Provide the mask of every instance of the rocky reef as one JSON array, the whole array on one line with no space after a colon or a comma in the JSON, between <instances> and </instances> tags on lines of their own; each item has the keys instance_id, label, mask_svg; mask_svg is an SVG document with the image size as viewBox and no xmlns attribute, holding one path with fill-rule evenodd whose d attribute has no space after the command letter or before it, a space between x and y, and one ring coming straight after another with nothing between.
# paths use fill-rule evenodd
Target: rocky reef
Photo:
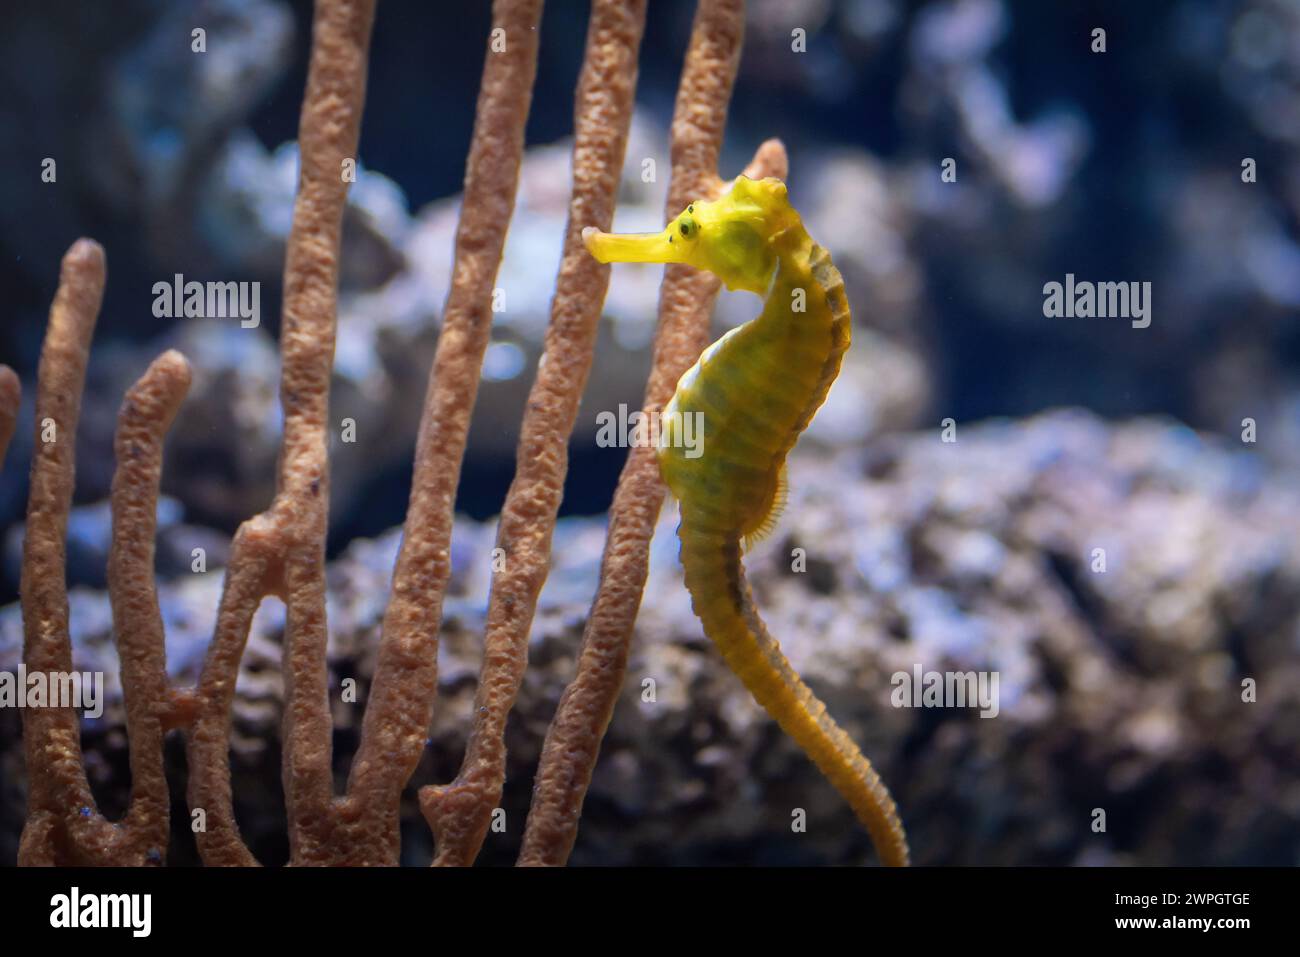
<instances>
[{"instance_id":1,"label":"rocky reef","mask_svg":"<svg viewBox=\"0 0 1300 957\"><path fill-rule=\"evenodd\" d=\"M757 601L793 663L881 769L904 811L917 862L940 864L1293 864L1297 858L1300 691L1300 502L1292 484L1257 458L1166 420L1144 419L1113 426L1085 413L1066 411L960 428L953 443L936 431L889 437L867 453L797 454L792 462L790 506L776 534L746 557ZM676 563L675 517L666 512L658 530L627 683L589 793L573 863L858 863L871 855L867 839L837 796L759 709L699 632ZM600 519L568 518L557 527L552 567L532 633L529 668L512 722L504 830L488 836L485 863L513 861L542 736L567 679L597 576L604 529ZM237 813L250 846L268 863L286 857L279 766L281 608L269 601L257 617L239 680L232 746ZM464 520L457 525L440 654L439 703L418 781L451 777L459 760L479 665L494 528ZM330 663L337 765L343 771L356 739L397 543L397 531L352 545L330 568ZM92 784L108 814L122 806L130 786L107 598L82 588L72 596L75 665L106 672L109 701L103 719L82 724ZM176 576L161 588L173 680L193 680L211 633L220 574ZM891 675L924 671L996 671L1000 679L998 714L982 719L976 709L894 707ZM0 711L1 859L13 855L23 799L17 714ZM18 609L0 610L0 670L14 670L22 648ZM405 810L405 861L427 861L430 847L412 798ZM171 860L193 862L193 845L179 813ZM173 746L175 802L182 807L183 759ZM1255 679L1258 700L1243 701L1243 679ZM791 828L796 809L806 811L806 832ZM1106 811L1106 831L1092 830L1097 808ZM343 700L346 679L356 682L356 702Z\"/></svg>"}]
</instances>

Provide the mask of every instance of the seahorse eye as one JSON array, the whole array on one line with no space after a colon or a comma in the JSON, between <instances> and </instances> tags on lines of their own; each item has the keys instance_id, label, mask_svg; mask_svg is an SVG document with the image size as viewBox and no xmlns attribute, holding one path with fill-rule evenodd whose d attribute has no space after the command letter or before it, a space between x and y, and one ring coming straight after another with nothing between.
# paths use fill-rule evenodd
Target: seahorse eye
<instances>
[{"instance_id":1,"label":"seahorse eye","mask_svg":"<svg viewBox=\"0 0 1300 957\"><path fill-rule=\"evenodd\" d=\"M685 222L679 223L679 229L680 233L684 236L689 236L689 225Z\"/></svg>"}]
</instances>

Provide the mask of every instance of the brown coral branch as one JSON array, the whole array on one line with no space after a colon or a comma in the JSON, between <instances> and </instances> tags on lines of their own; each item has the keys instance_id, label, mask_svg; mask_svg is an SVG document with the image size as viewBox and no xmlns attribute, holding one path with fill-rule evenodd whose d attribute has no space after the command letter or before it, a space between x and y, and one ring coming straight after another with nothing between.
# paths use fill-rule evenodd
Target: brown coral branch
<instances>
[{"instance_id":1,"label":"brown coral branch","mask_svg":"<svg viewBox=\"0 0 1300 957\"><path fill-rule=\"evenodd\" d=\"M325 551L328 511L327 415L335 339L338 269L342 217L348 188L343 161L355 160L365 95L368 52L375 0L317 0L314 8L312 49L299 130L300 177L286 257L281 345L281 398L285 417L277 496L269 511L244 524L235 536L214 639L198 686L195 723L190 734L190 807L206 814L206 829L195 835L206 863L247 864L256 863L240 838L232 809L228 750L231 698L251 620L261 599L277 593L286 604L285 654L284 779L292 861L296 863L335 863L351 852L347 840L331 841L337 820L332 788L330 719L326 669Z\"/></svg>"},{"instance_id":2,"label":"brown coral branch","mask_svg":"<svg viewBox=\"0 0 1300 957\"><path fill-rule=\"evenodd\" d=\"M503 567L493 575L485 635L485 650L466 757L453 784L421 789L421 808L435 835L438 865L470 864L477 854L502 791L505 766L504 730L527 664L528 638L539 593L548 572L551 543L567 470L567 445L591 367L597 327L609 279L609 268L594 261L580 241L583 226L610 228L634 102L638 54L645 18L645 0L596 0L592 8L585 56L576 97L573 182L563 254L544 349L522 423L515 476L502 511L496 544L504 553Z\"/></svg>"},{"instance_id":3,"label":"brown coral branch","mask_svg":"<svg viewBox=\"0 0 1300 957\"><path fill-rule=\"evenodd\" d=\"M258 863L240 838L233 808L230 777L229 744L235 684L253 617L260 603L280 577L279 537L271 516L263 514L242 524L233 540L214 633L195 694L194 719L187 733L188 799L198 850L205 864L217 866L250 866Z\"/></svg>"},{"instance_id":4,"label":"brown coral branch","mask_svg":"<svg viewBox=\"0 0 1300 957\"><path fill-rule=\"evenodd\" d=\"M513 212L536 70L542 0L495 0L492 27L504 31L505 49L487 50L466 172L456 243L453 273L422 415L409 504L359 749L348 786L348 806L354 809L359 831L396 835L401 793L422 755L437 688L437 651L443 599L450 573L450 545L454 502L484 354L491 335L491 298Z\"/></svg>"},{"instance_id":5,"label":"brown coral branch","mask_svg":"<svg viewBox=\"0 0 1300 957\"><path fill-rule=\"evenodd\" d=\"M17 415L21 399L21 383L12 369L4 365L0 365L0 466L4 462L9 444L15 431Z\"/></svg>"},{"instance_id":6,"label":"brown coral branch","mask_svg":"<svg viewBox=\"0 0 1300 957\"><path fill-rule=\"evenodd\" d=\"M653 447L631 448L612 504L598 592L586 626L575 678L566 689L546 737L519 861L521 865L563 865L572 851L582 807L602 741L624 681L632 633L647 575L649 545L665 493ZM724 187L716 174L726 114L743 38L744 0L702 0L697 10L674 113L671 135L672 177L665 213L670 218L695 199L716 197ZM721 283L710 273L669 265L662 285L653 366L644 401L645 415L656 417L671 397L677 381L707 344L710 315ZM744 174L752 178L786 175L786 155L779 141L764 142Z\"/></svg>"},{"instance_id":7,"label":"brown coral branch","mask_svg":"<svg viewBox=\"0 0 1300 957\"><path fill-rule=\"evenodd\" d=\"M285 422L278 496L273 508L285 536L283 596L286 608L284 663L285 696L283 774L292 861L296 863L333 863L344 848L329 842L333 825L332 728L328 696L325 550L328 519L328 407L335 342L339 253L348 182L343 175L343 162L356 159L365 95L369 47L375 0L317 0L313 20L313 42L299 131L301 170L285 264L281 393Z\"/></svg>"},{"instance_id":8,"label":"brown coral branch","mask_svg":"<svg viewBox=\"0 0 1300 957\"><path fill-rule=\"evenodd\" d=\"M75 440L90 344L106 281L103 249L88 238L75 242L63 258L58 289L52 306L38 369L34 445L20 587L24 629L24 664L29 674L39 674L48 680L73 672L66 581L66 532L75 479ZM24 707L22 714L29 784L27 821L20 841L19 864L111 864L116 835L113 826L98 813L83 768L77 715L72 707Z\"/></svg>"},{"instance_id":9,"label":"brown coral branch","mask_svg":"<svg viewBox=\"0 0 1300 957\"><path fill-rule=\"evenodd\" d=\"M116 463L111 499L113 526L108 578L126 714L132 789L122 842L137 856L161 864L167 843L169 820L169 792L164 770L163 742L168 694L164 627L156 591L154 565L158 499L164 437L191 384L189 364L179 352L169 351L158 358L125 397L120 411L115 446Z\"/></svg>"}]
</instances>

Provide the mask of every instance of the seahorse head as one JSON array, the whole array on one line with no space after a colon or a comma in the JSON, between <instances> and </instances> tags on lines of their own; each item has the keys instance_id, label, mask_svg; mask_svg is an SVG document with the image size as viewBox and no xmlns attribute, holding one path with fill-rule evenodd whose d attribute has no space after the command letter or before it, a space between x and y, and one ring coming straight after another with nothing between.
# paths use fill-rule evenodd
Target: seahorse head
<instances>
[{"instance_id":1,"label":"seahorse head","mask_svg":"<svg viewBox=\"0 0 1300 957\"><path fill-rule=\"evenodd\" d=\"M756 181L740 176L718 200L692 202L659 233L629 234L604 233L590 226L582 231L586 248L601 262L681 263L716 274L730 290L741 289L765 295L778 259L777 244L779 238L801 223L797 212L790 205L785 184L775 177Z\"/></svg>"}]
</instances>

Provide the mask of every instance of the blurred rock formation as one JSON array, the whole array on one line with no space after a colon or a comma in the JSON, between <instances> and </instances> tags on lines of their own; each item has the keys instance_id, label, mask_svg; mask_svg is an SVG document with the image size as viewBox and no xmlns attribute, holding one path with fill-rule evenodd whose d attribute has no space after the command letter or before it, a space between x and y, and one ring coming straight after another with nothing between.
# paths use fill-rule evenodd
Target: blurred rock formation
<instances>
[{"instance_id":1,"label":"blurred rock formation","mask_svg":"<svg viewBox=\"0 0 1300 957\"><path fill-rule=\"evenodd\" d=\"M1252 455L1157 418L1111 426L1085 413L1055 412L1027 420L958 427L956 443L943 443L937 431L895 436L868 453L798 454L792 462L792 499L777 533L746 559L757 602L794 664L879 766L904 812L917 862L950 864L1294 864L1298 856L1300 672L1293 650L1300 623L1300 506L1294 484ZM675 515L666 512L658 532L627 685L593 782L573 863L854 863L868 859L869 845L842 802L758 709L698 630L676 563ZM511 731L506 833L490 837L484 861L513 862L542 735L566 680L598 572L603 535L599 519L562 519L532 639L531 662ZM279 778L281 608L269 602L258 615L239 682L234 727L234 791L245 837L269 861L284 857ZM494 528L467 522L457 526L440 656L440 698L419 780L449 779L459 761L478 668ZM355 542L330 569L331 679L340 774L355 743L398 536ZM106 597L83 588L72 595L75 665L107 672L110 702L103 719L82 726L95 791L111 814L127 796L126 750ZM207 645L221 579L213 573L175 577L161 589L171 671L177 684L193 679ZM997 671L1000 712L984 720L973 709L895 709L890 676L919 665L926 671ZM0 859L13 859L22 799L17 712L0 710ZM0 670L15 670L22 646L18 609L0 609ZM405 853L410 863L428 859L428 837L412 801ZM171 852L176 863L193 859L183 826ZM344 678L358 679L361 704L339 700ZM792 809L807 810L808 833L791 833ZM1091 831L1093 808L1107 811L1107 833ZM1257 702L1243 702L1242 680L1257 682ZM806 550L806 571L791 571L794 548Z\"/></svg>"}]
</instances>

